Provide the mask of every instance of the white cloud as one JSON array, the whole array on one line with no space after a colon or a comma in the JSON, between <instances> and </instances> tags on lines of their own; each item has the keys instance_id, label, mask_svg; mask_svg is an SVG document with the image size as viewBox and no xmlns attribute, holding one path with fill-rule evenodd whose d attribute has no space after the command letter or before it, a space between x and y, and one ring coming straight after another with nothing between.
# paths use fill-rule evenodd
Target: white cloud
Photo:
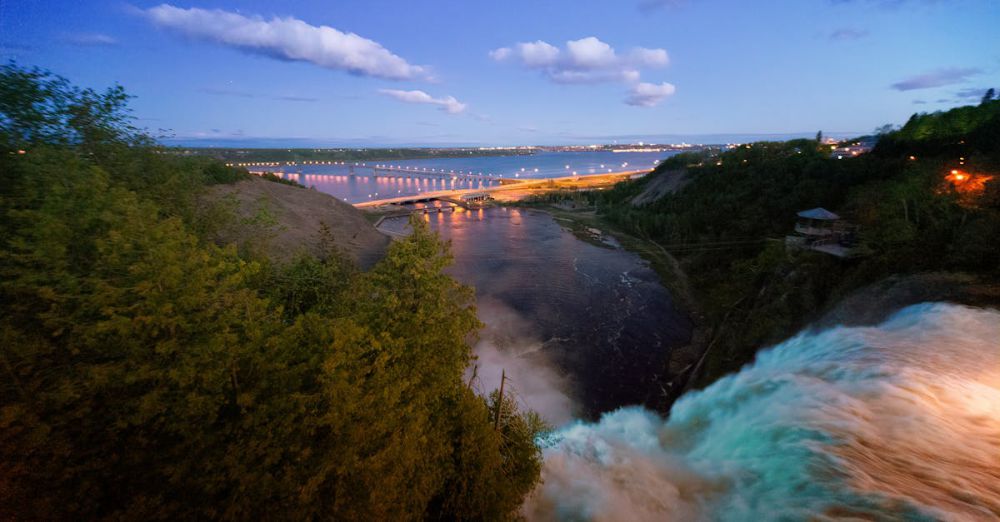
<instances>
[{"instance_id":1,"label":"white cloud","mask_svg":"<svg viewBox=\"0 0 1000 522\"><path fill-rule=\"evenodd\" d=\"M674 94L676 90L675 86L669 83L664 82L660 84L644 83L638 83L631 88L629 95L624 102L629 105L643 107L652 107L657 105L666 98Z\"/></svg>"},{"instance_id":2,"label":"white cloud","mask_svg":"<svg viewBox=\"0 0 1000 522\"><path fill-rule=\"evenodd\" d=\"M664 49L657 49L637 48L632 50L630 54L632 62L641 65L649 67L664 67L669 64L669 57L667 53Z\"/></svg>"},{"instance_id":3,"label":"white cloud","mask_svg":"<svg viewBox=\"0 0 1000 522\"><path fill-rule=\"evenodd\" d=\"M511 61L529 69L539 70L550 80L557 83L634 83L639 81L641 68L656 68L666 66L669 62L668 53L663 49L636 48L623 55L617 53L612 46L592 36L566 42L565 48L561 49L543 41L519 43L511 47L502 47L490 52L490 57L498 61Z\"/></svg>"},{"instance_id":4,"label":"white cloud","mask_svg":"<svg viewBox=\"0 0 1000 522\"><path fill-rule=\"evenodd\" d=\"M601 41L595 37L588 37L578 40L572 41L568 41L566 45L567 54L573 65L581 69L593 69L608 68L614 66L619 59L614 50L609 44Z\"/></svg>"},{"instance_id":5,"label":"white cloud","mask_svg":"<svg viewBox=\"0 0 1000 522\"><path fill-rule=\"evenodd\" d=\"M620 83L630 86L629 94L625 102L632 106L649 107L657 105L665 98L673 94L675 87L669 83L655 84L641 82L642 69L666 67L669 63L669 55L665 49L636 47L621 55L613 47L597 38L592 36L566 42L565 48L561 49L541 40L516 44L510 47L502 47L489 52L490 57L496 61L516 63L527 69L540 71L544 77L555 83L568 84Z\"/></svg>"},{"instance_id":6,"label":"white cloud","mask_svg":"<svg viewBox=\"0 0 1000 522\"><path fill-rule=\"evenodd\" d=\"M503 47L489 52L489 56L493 59L497 61L502 61L508 59L512 53L512 49L505 47Z\"/></svg>"},{"instance_id":7,"label":"white cloud","mask_svg":"<svg viewBox=\"0 0 1000 522\"><path fill-rule=\"evenodd\" d=\"M380 93L391 97L406 103L438 105L441 110L450 114L458 114L463 112L467 109L467 104L462 103L452 96L448 96L441 98L434 98L426 92L419 90L411 90L379 89Z\"/></svg>"},{"instance_id":8,"label":"white cloud","mask_svg":"<svg viewBox=\"0 0 1000 522\"><path fill-rule=\"evenodd\" d=\"M378 43L353 33L345 33L328 26L315 26L291 17L265 19L258 16L250 17L228 11L195 8L185 9L166 4L141 11L143 15L155 25L195 39L213 42L249 52L284 60L308 62L325 68L346 71L352 74L395 80L416 79L429 79L428 71L423 67L410 64Z\"/></svg>"}]
</instances>

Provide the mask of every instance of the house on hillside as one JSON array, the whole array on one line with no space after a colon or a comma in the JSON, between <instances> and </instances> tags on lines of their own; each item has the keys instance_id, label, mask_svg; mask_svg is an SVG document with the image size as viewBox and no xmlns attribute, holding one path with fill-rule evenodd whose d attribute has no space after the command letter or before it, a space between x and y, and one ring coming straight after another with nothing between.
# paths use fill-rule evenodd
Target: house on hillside
<instances>
[{"instance_id":1,"label":"house on hillside","mask_svg":"<svg viewBox=\"0 0 1000 522\"><path fill-rule=\"evenodd\" d=\"M797 218L794 230L794 234L786 236L786 248L790 250L811 250L836 256L842 258L858 256L856 232L856 227L847 222L838 215L823 208L815 208L797 213Z\"/></svg>"}]
</instances>

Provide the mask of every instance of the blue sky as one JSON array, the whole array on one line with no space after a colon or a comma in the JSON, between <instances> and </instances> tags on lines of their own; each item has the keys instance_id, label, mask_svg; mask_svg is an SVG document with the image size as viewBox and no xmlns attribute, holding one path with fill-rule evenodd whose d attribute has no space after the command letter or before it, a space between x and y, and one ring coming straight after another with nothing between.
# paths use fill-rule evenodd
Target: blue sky
<instances>
[{"instance_id":1,"label":"blue sky","mask_svg":"<svg viewBox=\"0 0 1000 522\"><path fill-rule=\"evenodd\" d=\"M802 133L865 133L884 123L902 123L911 114L976 102L986 88L1000 86L1000 0L507 0L500 2L437 0L317 0L286 2L210 0L159 2L104 0L0 0L0 58L48 68L83 86L104 87L118 82L137 98L132 103L141 126L164 130L181 142L271 145L546 144L627 141L724 141Z\"/></svg>"}]
</instances>

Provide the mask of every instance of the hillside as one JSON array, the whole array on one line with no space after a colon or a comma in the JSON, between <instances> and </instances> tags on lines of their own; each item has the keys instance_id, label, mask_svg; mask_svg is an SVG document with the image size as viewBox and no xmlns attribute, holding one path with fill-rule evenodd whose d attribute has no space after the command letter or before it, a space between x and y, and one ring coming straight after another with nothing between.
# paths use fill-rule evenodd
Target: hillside
<instances>
[{"instance_id":1,"label":"hillside","mask_svg":"<svg viewBox=\"0 0 1000 522\"><path fill-rule=\"evenodd\" d=\"M238 219L231 220L215 232L214 239L221 244L235 242L242 247L257 247L263 249L263 253L275 260L287 262L299 254L322 255L320 236L327 233L327 239L362 268L368 268L384 256L390 239L377 231L362 213L349 204L321 192L287 184L272 182L256 176L236 183L216 185L209 188L203 200L204 204L219 204L230 207Z\"/></svg>"},{"instance_id":2,"label":"hillside","mask_svg":"<svg viewBox=\"0 0 1000 522\"><path fill-rule=\"evenodd\" d=\"M646 179L619 184L614 190L587 195L606 221L636 236L657 243L677 257L689 278L706 328L712 332L702 349L708 349L700 382L706 383L751 361L758 349L786 337L834 308L840 299L863 287L894 288L894 297L868 303L873 307L895 307L921 296L979 303L996 301L995 282L1000 279L1000 137L1000 99L940 113L914 115L901 129L883 136L871 153L842 160L831 158L831 148L811 140L746 144L722 153L680 155L665 161ZM793 232L797 212L818 207L834 211L856 230L855 258L841 259L819 252L786 250L785 236ZM662 192L657 187L673 185L681 170L686 184L677 191ZM856 299L842 308L844 317L860 317ZM892 276L905 278L908 284L876 284ZM944 274L927 278L905 276L925 273ZM926 281L927 292L914 290Z\"/></svg>"}]
</instances>

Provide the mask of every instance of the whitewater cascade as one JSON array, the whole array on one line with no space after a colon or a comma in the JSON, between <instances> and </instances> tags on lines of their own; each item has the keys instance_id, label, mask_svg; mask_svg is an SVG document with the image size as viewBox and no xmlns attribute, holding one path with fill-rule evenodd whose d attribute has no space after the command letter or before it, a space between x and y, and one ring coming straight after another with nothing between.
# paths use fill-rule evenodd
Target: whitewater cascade
<instances>
[{"instance_id":1,"label":"whitewater cascade","mask_svg":"<svg viewBox=\"0 0 1000 522\"><path fill-rule=\"evenodd\" d=\"M756 362L700 391L687 394L674 405L669 421L641 408L626 408L605 415L598 423L573 423L553 433L543 443L545 459L541 484L523 508L528 520L754 520L1000 520L1000 312L939 303L910 306L876 327L838 327L823 331L803 333L758 355Z\"/></svg>"}]
</instances>

